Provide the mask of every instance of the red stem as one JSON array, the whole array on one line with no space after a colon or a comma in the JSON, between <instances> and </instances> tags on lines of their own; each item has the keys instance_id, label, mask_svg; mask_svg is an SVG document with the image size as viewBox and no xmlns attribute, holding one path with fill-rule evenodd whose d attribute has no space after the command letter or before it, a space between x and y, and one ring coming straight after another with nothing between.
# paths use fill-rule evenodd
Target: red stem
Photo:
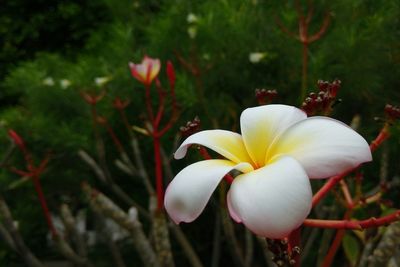
<instances>
[{"instance_id":1,"label":"red stem","mask_svg":"<svg viewBox=\"0 0 400 267\"><path fill-rule=\"evenodd\" d=\"M156 85L158 95L159 99L159 106L156 117L153 123L154 124L153 126L154 128L158 128L159 125L162 118L164 112L165 102L165 95L163 94L161 86L160 87L159 82L157 82Z\"/></svg>"},{"instance_id":2,"label":"red stem","mask_svg":"<svg viewBox=\"0 0 400 267\"><path fill-rule=\"evenodd\" d=\"M37 193L46 221L53 238L54 240L57 236L57 232L54 226L48 207L43 193L38 174L34 174L32 177L33 182L34 184L35 190Z\"/></svg>"},{"instance_id":3,"label":"red stem","mask_svg":"<svg viewBox=\"0 0 400 267\"><path fill-rule=\"evenodd\" d=\"M113 142L120 153L125 153L124 150L124 149L120 141L116 135L114 131L105 118L104 124L110 136L113 141Z\"/></svg>"},{"instance_id":4,"label":"red stem","mask_svg":"<svg viewBox=\"0 0 400 267\"><path fill-rule=\"evenodd\" d=\"M337 251L340 246L341 243L345 233L345 229L339 229L336 233L334 240L331 245L325 258L321 266L322 267L330 267L333 261ZM351 208L350 210L347 210L344 216L344 220L346 220L350 218L352 212Z\"/></svg>"},{"instance_id":5,"label":"red stem","mask_svg":"<svg viewBox=\"0 0 400 267\"><path fill-rule=\"evenodd\" d=\"M360 220L328 220L310 219L306 219L303 224L304 226L320 228L339 229L343 229L362 230L368 228L377 227L387 225L393 222L400 220L400 209L390 214L379 218L372 217L368 219L359 221Z\"/></svg>"},{"instance_id":6,"label":"red stem","mask_svg":"<svg viewBox=\"0 0 400 267\"><path fill-rule=\"evenodd\" d=\"M352 209L354 206L354 202L348 187L346 182L343 180L341 180L340 183L341 189L343 194L346 201L347 208Z\"/></svg>"},{"instance_id":7,"label":"red stem","mask_svg":"<svg viewBox=\"0 0 400 267\"><path fill-rule=\"evenodd\" d=\"M288 253L291 254L292 259L295 261L293 267L299 267L301 262L301 259L300 254L292 254L295 253L293 249L296 247L300 248L301 246L301 227L300 227L291 232L288 238Z\"/></svg>"},{"instance_id":8,"label":"red stem","mask_svg":"<svg viewBox=\"0 0 400 267\"><path fill-rule=\"evenodd\" d=\"M347 175L353 171L354 170L358 168L358 167L354 168L353 168L346 171L341 174L334 176L328 179L328 180L319 190L313 197L312 202L312 206L315 207L315 205L319 203L323 197L325 197L328 192L341 180Z\"/></svg>"},{"instance_id":9,"label":"red stem","mask_svg":"<svg viewBox=\"0 0 400 267\"><path fill-rule=\"evenodd\" d=\"M389 133L389 124L385 124L384 126L379 133L375 140L371 142L370 147L371 151L374 152L385 140L389 138L390 134Z\"/></svg>"},{"instance_id":10,"label":"red stem","mask_svg":"<svg viewBox=\"0 0 400 267\"><path fill-rule=\"evenodd\" d=\"M152 105L150 90L150 85L146 85L145 90L146 103L146 107L149 118L151 122L154 122L154 117Z\"/></svg>"}]
</instances>

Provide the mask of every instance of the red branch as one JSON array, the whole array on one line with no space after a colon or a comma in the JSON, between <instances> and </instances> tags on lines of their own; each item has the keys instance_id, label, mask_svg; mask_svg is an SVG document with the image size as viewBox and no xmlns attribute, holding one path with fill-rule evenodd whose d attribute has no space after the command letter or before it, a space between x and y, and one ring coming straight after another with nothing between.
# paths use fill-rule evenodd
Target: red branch
<instances>
[{"instance_id":1,"label":"red branch","mask_svg":"<svg viewBox=\"0 0 400 267\"><path fill-rule=\"evenodd\" d=\"M326 256L323 261L322 265L320 266L325 267L330 267L333 261L337 251L338 250L340 246L345 233L345 229L338 229L335 235L335 237L330 247ZM350 217L352 213L351 207L349 210L347 210L343 218L345 219L343 220L348 220Z\"/></svg>"},{"instance_id":2,"label":"red branch","mask_svg":"<svg viewBox=\"0 0 400 267\"><path fill-rule=\"evenodd\" d=\"M10 136L19 148L23 154L26 162L27 171L22 171L15 168L11 168L12 171L22 176L31 177L34 184L34 187L38 197L41 207L49 229L51 233L53 238L57 238L57 232L52 220L44 194L40 182L40 175L44 170L49 160L49 155L40 163L38 167L34 166L31 153L29 151L26 147L23 139L13 130L9 130L9 134Z\"/></svg>"},{"instance_id":3,"label":"red branch","mask_svg":"<svg viewBox=\"0 0 400 267\"><path fill-rule=\"evenodd\" d=\"M320 228L341 229L363 230L363 229L383 226L388 225L393 222L400 220L400 209L390 214L379 218L372 217L368 219L359 221L360 220L328 220L310 219L306 219L303 224L304 226Z\"/></svg>"}]
</instances>

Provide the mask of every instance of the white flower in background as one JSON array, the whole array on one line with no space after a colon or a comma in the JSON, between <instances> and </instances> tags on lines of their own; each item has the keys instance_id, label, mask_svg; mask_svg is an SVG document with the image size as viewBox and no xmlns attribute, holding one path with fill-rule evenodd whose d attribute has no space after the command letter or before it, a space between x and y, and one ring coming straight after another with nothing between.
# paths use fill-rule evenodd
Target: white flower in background
<instances>
[{"instance_id":1,"label":"white flower in background","mask_svg":"<svg viewBox=\"0 0 400 267\"><path fill-rule=\"evenodd\" d=\"M189 26L187 30L188 34L191 39L194 39L196 37L197 33L197 26Z\"/></svg>"},{"instance_id":2,"label":"white flower in background","mask_svg":"<svg viewBox=\"0 0 400 267\"><path fill-rule=\"evenodd\" d=\"M249 54L249 60L250 62L255 64L260 62L262 59L266 57L267 53L263 52L254 52Z\"/></svg>"},{"instance_id":3,"label":"white flower in background","mask_svg":"<svg viewBox=\"0 0 400 267\"><path fill-rule=\"evenodd\" d=\"M62 89L67 89L72 84L70 80L66 79L61 79L60 81L60 85Z\"/></svg>"},{"instance_id":4,"label":"white flower in background","mask_svg":"<svg viewBox=\"0 0 400 267\"><path fill-rule=\"evenodd\" d=\"M101 87L108 83L110 80L111 82L111 77L107 76L103 77L97 77L94 79L94 83L98 86Z\"/></svg>"},{"instance_id":5,"label":"white flower in background","mask_svg":"<svg viewBox=\"0 0 400 267\"><path fill-rule=\"evenodd\" d=\"M190 24L197 23L198 19L196 15L192 13L189 13L187 17L187 22Z\"/></svg>"},{"instance_id":6,"label":"white flower in background","mask_svg":"<svg viewBox=\"0 0 400 267\"><path fill-rule=\"evenodd\" d=\"M55 84L54 79L51 77L47 77L43 80L42 84L43 82L43 85L50 86L54 86Z\"/></svg>"},{"instance_id":7,"label":"white flower in background","mask_svg":"<svg viewBox=\"0 0 400 267\"><path fill-rule=\"evenodd\" d=\"M357 166L361 163L373 160L366 140L345 124L327 117L308 117L303 111L295 107L284 105L267 105L247 109L243 111L240 118L241 134L223 130L209 130L196 133L186 139L174 154L175 158L180 159L184 157L190 145L195 144L205 146L222 155L225 159L214 159L197 162L188 166L178 173L167 188L165 196L165 207L170 216L176 223L193 221L200 215L216 187L226 174L234 170L241 172L233 181L227 195L227 203L230 215L236 221L242 223L257 235L270 238L282 238L301 225L310 212L312 196L310 178L326 178Z\"/></svg>"}]
</instances>

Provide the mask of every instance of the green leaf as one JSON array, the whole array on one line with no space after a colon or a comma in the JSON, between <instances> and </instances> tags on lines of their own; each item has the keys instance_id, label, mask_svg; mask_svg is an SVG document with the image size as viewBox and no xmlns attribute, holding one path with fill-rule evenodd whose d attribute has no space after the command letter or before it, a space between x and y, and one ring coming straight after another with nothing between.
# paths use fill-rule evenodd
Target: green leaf
<instances>
[{"instance_id":1,"label":"green leaf","mask_svg":"<svg viewBox=\"0 0 400 267\"><path fill-rule=\"evenodd\" d=\"M355 237L350 233L346 233L343 239L342 244L345 254L349 262L350 262L351 266L356 266L361 250L360 244L356 237Z\"/></svg>"}]
</instances>

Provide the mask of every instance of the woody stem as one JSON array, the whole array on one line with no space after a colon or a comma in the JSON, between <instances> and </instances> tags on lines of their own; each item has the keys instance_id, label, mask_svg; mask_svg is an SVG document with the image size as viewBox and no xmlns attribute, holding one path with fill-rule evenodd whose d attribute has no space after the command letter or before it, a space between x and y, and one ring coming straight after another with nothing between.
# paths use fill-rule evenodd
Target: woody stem
<instances>
[{"instance_id":1,"label":"woody stem","mask_svg":"<svg viewBox=\"0 0 400 267\"><path fill-rule=\"evenodd\" d=\"M160 211L162 210L163 206L164 191L163 189L162 168L162 162L160 150L160 138L154 133L153 137L154 153L155 167L156 183L157 203L157 210Z\"/></svg>"}]
</instances>

